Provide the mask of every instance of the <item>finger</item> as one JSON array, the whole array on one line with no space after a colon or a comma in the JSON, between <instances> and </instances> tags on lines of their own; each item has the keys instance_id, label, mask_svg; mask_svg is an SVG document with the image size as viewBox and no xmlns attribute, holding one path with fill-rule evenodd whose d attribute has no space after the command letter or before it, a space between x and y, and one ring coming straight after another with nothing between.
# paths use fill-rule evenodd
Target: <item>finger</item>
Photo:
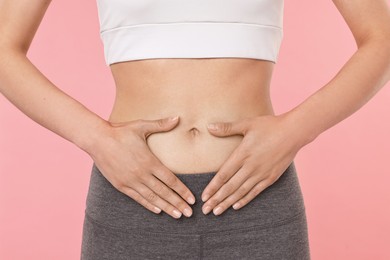
<instances>
[{"instance_id":1,"label":"finger","mask_svg":"<svg viewBox=\"0 0 390 260\"><path fill-rule=\"evenodd\" d=\"M219 190L222 186L224 184L241 168L244 163L245 155L242 155L240 148L236 148L224 163L215 175L211 180L202 193L202 201L205 202Z\"/></svg>"},{"instance_id":2,"label":"finger","mask_svg":"<svg viewBox=\"0 0 390 260\"><path fill-rule=\"evenodd\" d=\"M176 192L179 196L184 199L190 204L194 204L195 202L195 197L186 185L173 173L166 167L156 158L158 167L155 167L150 170L152 170L152 174L162 181L164 183L170 188Z\"/></svg>"},{"instance_id":3,"label":"finger","mask_svg":"<svg viewBox=\"0 0 390 260\"><path fill-rule=\"evenodd\" d=\"M164 184L166 183L164 183L154 176L149 176L144 184L146 185L160 197L169 203L176 209L183 213L189 218L192 214L192 210L190 206L177 194L169 187ZM178 178L175 175L174 178Z\"/></svg>"},{"instance_id":4,"label":"finger","mask_svg":"<svg viewBox=\"0 0 390 260\"><path fill-rule=\"evenodd\" d=\"M158 207L154 205L144 198L143 196L133 189L129 187L125 186L121 192L128 196L146 208L155 213L158 214L161 212L161 209Z\"/></svg>"},{"instance_id":5,"label":"finger","mask_svg":"<svg viewBox=\"0 0 390 260\"><path fill-rule=\"evenodd\" d=\"M244 183L245 183L248 178L250 171L248 171L244 164L244 166L240 168L238 172L225 183L214 195L210 197L204 205L203 204L202 210L204 214L208 214L211 210L215 209L216 211L216 206L218 205L228 197L234 193L235 193L238 188Z\"/></svg>"},{"instance_id":6,"label":"finger","mask_svg":"<svg viewBox=\"0 0 390 260\"><path fill-rule=\"evenodd\" d=\"M237 210L241 208L246 205L263 191L268 187L272 184L271 183L268 179L264 179L256 184L245 196L233 204L233 209Z\"/></svg>"},{"instance_id":7,"label":"finger","mask_svg":"<svg viewBox=\"0 0 390 260\"><path fill-rule=\"evenodd\" d=\"M150 134L158 132L163 132L171 130L174 126L176 126L179 120L177 119L180 117L170 117L161 119L153 120L146 120L140 119L136 121L137 127L139 131L139 133L142 137L147 138Z\"/></svg>"},{"instance_id":8,"label":"finger","mask_svg":"<svg viewBox=\"0 0 390 260\"><path fill-rule=\"evenodd\" d=\"M154 205L161 209L169 215L170 215L175 218L180 218L182 214L181 212L172 205L163 199L155 192L147 186L141 183L136 188L138 193L139 193L148 201Z\"/></svg>"},{"instance_id":9,"label":"finger","mask_svg":"<svg viewBox=\"0 0 390 260\"><path fill-rule=\"evenodd\" d=\"M255 177L251 177L246 180L234 193L227 197L227 198L217 205L215 207L213 211L214 215L219 215L221 214L231 206L239 200L246 196L249 192L259 181L257 181Z\"/></svg>"},{"instance_id":10,"label":"finger","mask_svg":"<svg viewBox=\"0 0 390 260\"><path fill-rule=\"evenodd\" d=\"M250 120L246 118L231 122L217 122L210 124L208 124L207 128L213 135L220 136L229 136L238 134L245 135L249 127Z\"/></svg>"}]
</instances>

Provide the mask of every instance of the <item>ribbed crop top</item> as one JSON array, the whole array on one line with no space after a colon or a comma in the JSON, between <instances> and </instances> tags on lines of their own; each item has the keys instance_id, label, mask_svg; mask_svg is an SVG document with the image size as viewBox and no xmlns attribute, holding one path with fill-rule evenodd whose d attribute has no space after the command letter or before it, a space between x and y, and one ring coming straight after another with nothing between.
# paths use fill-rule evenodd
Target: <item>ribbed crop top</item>
<instances>
[{"instance_id":1,"label":"ribbed crop top","mask_svg":"<svg viewBox=\"0 0 390 260\"><path fill-rule=\"evenodd\" d=\"M214 57L238 57L268 60L276 63L283 35L283 10L284 4L283 0L97 0L98 13L100 26L100 36L103 43L105 60L107 65L124 61L159 58L191 58Z\"/></svg>"}]
</instances>

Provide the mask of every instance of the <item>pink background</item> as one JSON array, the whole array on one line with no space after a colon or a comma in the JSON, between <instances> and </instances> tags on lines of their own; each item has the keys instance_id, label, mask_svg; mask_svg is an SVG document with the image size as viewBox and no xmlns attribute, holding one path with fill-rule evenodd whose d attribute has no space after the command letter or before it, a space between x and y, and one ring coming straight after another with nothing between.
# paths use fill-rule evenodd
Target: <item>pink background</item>
<instances>
[{"instance_id":1,"label":"pink background","mask_svg":"<svg viewBox=\"0 0 390 260\"><path fill-rule=\"evenodd\" d=\"M317 260L328 259L390 259L390 188L390 170L387 165L390 153L390 127L389 112L390 89L387 84L372 100L356 113L318 137L316 141L303 148L295 159L306 204L312 258ZM88 155L71 143L29 119L0 94L0 259L79 259L83 216L92 160ZM107 119L114 100L114 83L109 70L104 64L103 47L99 37L98 19L95 1L53 1L37 33L28 55L37 67L56 85L99 115ZM291 109L329 81L353 53L356 48L352 35L332 1L285 1L284 38L272 83L272 94L277 115Z\"/></svg>"}]
</instances>

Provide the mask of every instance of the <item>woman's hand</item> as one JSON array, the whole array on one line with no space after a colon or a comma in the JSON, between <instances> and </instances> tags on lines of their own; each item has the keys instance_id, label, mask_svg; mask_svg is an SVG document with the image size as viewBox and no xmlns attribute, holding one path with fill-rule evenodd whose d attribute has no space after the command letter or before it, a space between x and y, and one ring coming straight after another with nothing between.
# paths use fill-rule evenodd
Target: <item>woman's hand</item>
<instances>
[{"instance_id":1,"label":"woman's hand","mask_svg":"<svg viewBox=\"0 0 390 260\"><path fill-rule=\"evenodd\" d=\"M224 122L214 123L219 127L215 131L209 127L209 132L218 137L224 137L238 134L244 136L240 144L233 152L221 167L202 193L202 199L205 203L202 208L204 214L208 214L212 210L215 215L219 215L232 205L234 209L238 209L244 206L254 198L261 192L276 181L288 167L292 162L295 156L302 146L304 145L301 138L291 123L284 114L279 116L269 115L248 118L235 122Z\"/></svg>"},{"instance_id":2,"label":"woman's hand","mask_svg":"<svg viewBox=\"0 0 390 260\"><path fill-rule=\"evenodd\" d=\"M174 128L178 124L178 118L172 122L167 119L151 120L137 120L121 123L115 123L109 122L110 126L107 133L89 154L98 168L104 176L116 189L132 198L146 208L157 214L163 211L175 218L181 218L181 211L187 216L192 215L192 210L185 200L192 205L195 201L194 196L187 186L178 179L176 175L163 165L158 158L156 158L147 145L146 140L149 135L156 132L165 132Z\"/></svg>"}]
</instances>

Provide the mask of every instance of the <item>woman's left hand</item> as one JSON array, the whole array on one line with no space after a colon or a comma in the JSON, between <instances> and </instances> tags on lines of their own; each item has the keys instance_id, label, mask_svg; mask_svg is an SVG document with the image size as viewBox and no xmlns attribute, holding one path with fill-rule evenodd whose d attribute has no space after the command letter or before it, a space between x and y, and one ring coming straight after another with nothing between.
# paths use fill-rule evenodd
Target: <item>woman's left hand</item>
<instances>
[{"instance_id":1,"label":"woman's left hand","mask_svg":"<svg viewBox=\"0 0 390 260\"><path fill-rule=\"evenodd\" d=\"M300 140L302 139L296 131L297 126L293 126L286 116L288 114L276 115L267 115L243 119L235 122L219 122L215 123L218 127L217 131L209 128L209 132L215 136L220 137L235 135L239 134L244 136L240 144L232 153L224 163L202 193L202 201L205 202L202 208L203 213L207 214L212 210L215 215L219 215L232 205L234 209L239 209L248 203L267 187L271 185L279 178L292 162L297 153L304 145Z\"/></svg>"}]
</instances>

